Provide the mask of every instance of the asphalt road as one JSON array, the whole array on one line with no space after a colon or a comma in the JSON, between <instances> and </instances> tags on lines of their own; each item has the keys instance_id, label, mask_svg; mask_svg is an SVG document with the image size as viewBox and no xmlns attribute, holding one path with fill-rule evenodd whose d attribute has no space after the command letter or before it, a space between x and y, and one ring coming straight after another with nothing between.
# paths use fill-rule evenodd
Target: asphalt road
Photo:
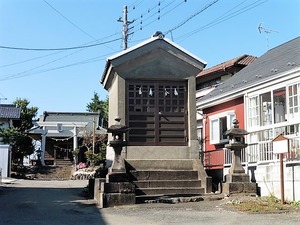
<instances>
[{"instance_id":1,"label":"asphalt road","mask_svg":"<svg viewBox=\"0 0 300 225\"><path fill-rule=\"evenodd\" d=\"M87 224L90 225L146 225L150 224L161 225L171 224L180 225L185 224L198 225L207 224L212 225L216 224L221 225L237 224L250 225L256 224L267 225L273 225L277 224L286 225L300 224L300 213L260 214L255 214L241 213L224 206L224 200L214 201L207 201L191 203L167 204L145 204L99 209L93 199L86 199L82 194L83 189L87 183L86 181L41 181L18 180L11 184L5 184L0 187L0 225L75 225Z\"/></svg>"}]
</instances>

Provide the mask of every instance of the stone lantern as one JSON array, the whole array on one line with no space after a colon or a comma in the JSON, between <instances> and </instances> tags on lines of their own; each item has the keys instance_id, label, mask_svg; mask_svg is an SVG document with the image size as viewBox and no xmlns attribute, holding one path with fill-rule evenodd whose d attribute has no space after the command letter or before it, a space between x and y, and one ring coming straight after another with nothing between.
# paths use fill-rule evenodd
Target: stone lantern
<instances>
[{"instance_id":1,"label":"stone lantern","mask_svg":"<svg viewBox=\"0 0 300 225\"><path fill-rule=\"evenodd\" d=\"M244 136L248 134L246 130L239 128L239 124L238 120L234 119L232 128L223 133L229 137L229 143L225 145L226 148L231 150L232 154L232 163L229 172L229 174L225 175L225 183L223 183L222 188L223 193L228 194L240 193L251 194L256 194L256 183L250 182L249 175L245 173L245 171L241 163L241 153L242 149L247 147Z\"/></svg>"},{"instance_id":2,"label":"stone lantern","mask_svg":"<svg viewBox=\"0 0 300 225\"><path fill-rule=\"evenodd\" d=\"M39 166L39 168L42 164L41 158L42 154L42 150L39 148L40 149L36 150L37 156L38 157L37 162L37 166Z\"/></svg>"},{"instance_id":3,"label":"stone lantern","mask_svg":"<svg viewBox=\"0 0 300 225\"><path fill-rule=\"evenodd\" d=\"M117 123L111 126L107 129L107 133L112 133L113 140L110 141L109 144L114 150L115 154L112 166L108 169L108 173L104 183L99 180L95 181L95 185L96 189L94 193L99 204L100 208L108 207L112 207L120 205L130 205L135 204L135 185L129 182L128 174L126 172L125 161L121 154L122 148L128 144L124 139L124 135L129 129L128 127L120 124L120 119L118 116L115 120ZM100 185L100 190L97 189Z\"/></svg>"},{"instance_id":4,"label":"stone lantern","mask_svg":"<svg viewBox=\"0 0 300 225\"><path fill-rule=\"evenodd\" d=\"M125 163L124 159L121 155L122 148L127 145L127 143L124 139L124 134L130 130L127 126L119 124L121 119L118 117L115 118L116 124L111 126L107 129L107 133L112 133L112 138L114 139L110 141L109 144L113 149L115 154L114 159L112 165L109 169L107 179L108 182L113 181L128 181L128 180L125 167Z\"/></svg>"}]
</instances>

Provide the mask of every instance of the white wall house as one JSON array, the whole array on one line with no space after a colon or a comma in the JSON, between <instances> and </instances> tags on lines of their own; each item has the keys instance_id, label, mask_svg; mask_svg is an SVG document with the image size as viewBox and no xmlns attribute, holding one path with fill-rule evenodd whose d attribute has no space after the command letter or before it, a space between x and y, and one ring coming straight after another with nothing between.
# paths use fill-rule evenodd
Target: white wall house
<instances>
[{"instance_id":1,"label":"white wall house","mask_svg":"<svg viewBox=\"0 0 300 225\"><path fill-rule=\"evenodd\" d=\"M289 139L289 151L285 156L284 170L285 176L285 195L288 200L300 200L300 135L299 131L300 127L300 71L299 62L291 61L286 63L290 69L279 74L274 78L267 79L265 83L252 88L245 93L245 104L246 128L249 133L248 138L248 143L253 143L247 149L245 160L248 162L248 167L256 167L255 174L255 178L260 187L261 195L273 195L280 196L279 163L279 155L273 153L273 140L279 135L283 135ZM279 70L275 66L274 71Z\"/></svg>"},{"instance_id":2,"label":"white wall house","mask_svg":"<svg viewBox=\"0 0 300 225\"><path fill-rule=\"evenodd\" d=\"M13 127L14 123L14 121L19 120L20 116L21 109L11 104L0 104L0 128L1 130ZM11 157L11 148L7 142L1 137L0 138L0 177L6 178L5 177L10 177Z\"/></svg>"},{"instance_id":3,"label":"white wall house","mask_svg":"<svg viewBox=\"0 0 300 225\"><path fill-rule=\"evenodd\" d=\"M251 180L257 182L259 189L259 193L263 196L274 195L280 199L280 190L279 155L273 153L273 141L278 135L282 135L289 140L289 150L284 156L284 172L285 198L288 200L300 200L300 94L300 37L296 38L272 49L271 49L245 68L219 86L213 91L202 99L198 107L204 110L214 107L239 98L243 98L244 117L243 117L245 128L250 134L246 136L248 145L242 152L242 161L249 174L251 175ZM224 149L224 174L228 173L229 166L231 162L230 152Z\"/></svg>"}]
</instances>

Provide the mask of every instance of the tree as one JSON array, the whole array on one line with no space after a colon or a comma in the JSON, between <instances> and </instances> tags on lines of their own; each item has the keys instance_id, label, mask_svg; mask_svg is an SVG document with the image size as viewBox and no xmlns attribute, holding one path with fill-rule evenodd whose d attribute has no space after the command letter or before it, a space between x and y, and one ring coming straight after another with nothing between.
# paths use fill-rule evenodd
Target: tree
<instances>
[{"instance_id":1,"label":"tree","mask_svg":"<svg viewBox=\"0 0 300 225\"><path fill-rule=\"evenodd\" d=\"M105 100L100 100L99 96L95 91L94 94L93 98L92 98L90 103L87 104L87 111L90 112L99 112L104 120L104 121L108 121L108 98L107 96Z\"/></svg>"},{"instance_id":2,"label":"tree","mask_svg":"<svg viewBox=\"0 0 300 225\"><path fill-rule=\"evenodd\" d=\"M86 157L90 164L94 165L97 161L105 159L106 151L107 138L107 134L95 134L92 132L85 132L83 136L83 140L82 145L86 147L88 151L85 152ZM99 96L95 91L90 103L87 104L87 111L92 112L97 112L101 114L104 124L107 124L108 118L108 98L107 96L105 100L100 100ZM95 149L94 148L95 152L92 151L93 143L95 141L94 145Z\"/></svg>"},{"instance_id":3,"label":"tree","mask_svg":"<svg viewBox=\"0 0 300 225\"><path fill-rule=\"evenodd\" d=\"M12 103L21 108L20 120L15 122L13 127L8 128L0 130L0 136L3 137L3 141L8 144L12 145L12 161L16 163L23 163L23 157L32 154L34 151L34 146L30 137L26 134L26 130L32 128L33 124L33 118L36 117L38 109L37 107L28 107L30 103L27 99L18 98Z\"/></svg>"}]
</instances>

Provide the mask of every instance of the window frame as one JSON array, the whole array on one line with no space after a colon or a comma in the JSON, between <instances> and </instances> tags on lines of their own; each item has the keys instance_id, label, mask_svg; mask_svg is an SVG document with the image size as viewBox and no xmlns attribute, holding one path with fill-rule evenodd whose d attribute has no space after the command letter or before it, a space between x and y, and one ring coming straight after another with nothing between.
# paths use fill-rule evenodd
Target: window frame
<instances>
[{"instance_id":1,"label":"window frame","mask_svg":"<svg viewBox=\"0 0 300 225\"><path fill-rule=\"evenodd\" d=\"M248 98L248 123L249 127L259 127L260 125L260 106L259 95L255 95ZM255 100L256 104L254 107L254 103L252 106L252 104ZM254 123L255 121L255 125Z\"/></svg>"},{"instance_id":2,"label":"window frame","mask_svg":"<svg viewBox=\"0 0 300 225\"><path fill-rule=\"evenodd\" d=\"M246 102L247 106L247 110L245 111L247 115L246 122L247 120L247 128L251 130L255 130L264 127L281 126L281 124L294 122L299 120L300 114L300 82L289 83L282 85L272 86L272 88L264 89L257 92L252 93L251 95L247 95ZM281 121L277 121L275 117L276 117L275 113L276 113L274 98L274 93L281 89L285 89L285 99L284 117ZM270 104L270 123L263 124L263 118L262 114L263 112L262 96L268 93L272 94L271 95ZM255 98L258 101L255 107L253 103ZM297 91L296 95L294 92L294 88L296 86ZM291 94L291 88L293 89ZM295 104L296 101L296 106Z\"/></svg>"},{"instance_id":3,"label":"window frame","mask_svg":"<svg viewBox=\"0 0 300 225\"><path fill-rule=\"evenodd\" d=\"M229 141L228 137L224 138L223 137L223 133L221 134L220 120L226 117L227 129L227 130L231 128L231 124L233 119L237 117L236 116L235 110L231 110L229 111L228 111L217 114L210 116L209 117L209 136L210 144L220 144L225 143ZM214 128L213 123L214 123L216 122L217 127L217 131L214 131L213 126Z\"/></svg>"},{"instance_id":4,"label":"window frame","mask_svg":"<svg viewBox=\"0 0 300 225\"><path fill-rule=\"evenodd\" d=\"M288 116L288 120L295 120L300 114L300 83L294 83L286 86L287 109L286 109ZM290 95L290 88L294 86L296 86L297 92L296 96L293 92L293 95ZM298 105L296 107L293 99L293 104L291 107L291 98L295 98L296 97ZM298 112L295 113L295 108L297 108ZM291 114L291 110L292 108L293 112Z\"/></svg>"}]
</instances>

